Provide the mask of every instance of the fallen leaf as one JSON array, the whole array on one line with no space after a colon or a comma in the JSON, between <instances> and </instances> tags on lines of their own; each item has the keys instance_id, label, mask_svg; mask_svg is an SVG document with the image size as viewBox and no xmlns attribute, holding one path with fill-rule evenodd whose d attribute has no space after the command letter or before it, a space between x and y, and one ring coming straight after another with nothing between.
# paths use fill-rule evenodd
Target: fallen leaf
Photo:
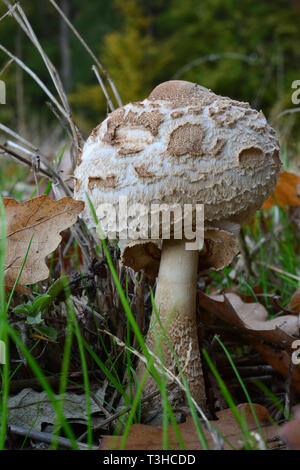
<instances>
[{"instance_id":1,"label":"fallen leaf","mask_svg":"<svg viewBox=\"0 0 300 470\"><path fill-rule=\"evenodd\" d=\"M233 286L229 289L231 290L226 290L226 294L228 293L232 293L237 295L241 298L243 302L247 303L251 303L256 302L257 298L257 295L263 294L263 288L260 284L256 286L251 286L251 292L245 293L240 293L238 289L239 288L237 288ZM215 295L220 295L221 291L215 288L215 290L211 289L209 290L209 294L210 296Z\"/></svg>"},{"instance_id":2,"label":"fallen leaf","mask_svg":"<svg viewBox=\"0 0 300 470\"><path fill-rule=\"evenodd\" d=\"M260 294L263 294L263 287L260 285L256 286L252 286L251 290L252 291L246 294L241 294L241 298L244 302L249 303L251 303L256 302L257 298L256 296ZM235 293L234 291L231 292ZM236 292L237 294L239 293L237 292Z\"/></svg>"},{"instance_id":3,"label":"fallen leaf","mask_svg":"<svg viewBox=\"0 0 300 470\"><path fill-rule=\"evenodd\" d=\"M46 195L23 202L18 202L13 199L7 198L3 199L5 209L6 221L6 233L7 239L6 243L5 264L6 269L5 274L5 282L7 288L12 287L18 275L32 236L33 236L27 259L19 281L20 285L32 284L45 279L49 276L49 270L45 262L45 258L56 249L61 240L60 232L70 227L76 222L78 214L83 210L84 204L82 201L77 201L70 197L66 197L56 201L54 201Z\"/></svg>"},{"instance_id":4,"label":"fallen leaf","mask_svg":"<svg viewBox=\"0 0 300 470\"><path fill-rule=\"evenodd\" d=\"M289 375L289 371L291 358L291 354L283 350L277 350L271 347L256 340L250 341L250 343L269 365L270 365L279 373L285 378L287 379ZM294 365L292 372L292 385L300 392L300 365Z\"/></svg>"},{"instance_id":5,"label":"fallen leaf","mask_svg":"<svg viewBox=\"0 0 300 470\"><path fill-rule=\"evenodd\" d=\"M272 194L264 203L261 209L270 209L275 205L279 205L280 207L291 206L300 206L300 199L297 194L299 192L297 188L300 183L300 177L292 173L287 172L283 171L280 175L280 177L275 189L275 199Z\"/></svg>"},{"instance_id":6,"label":"fallen leaf","mask_svg":"<svg viewBox=\"0 0 300 470\"><path fill-rule=\"evenodd\" d=\"M37 431L42 431L42 424L54 424L56 420L56 412L46 392L37 392L30 388L25 388L16 395L12 396L8 399L8 415L7 417L8 425L21 425L30 428ZM64 416L69 422L78 423L87 423L86 398L85 394L80 395L69 392L64 393L64 403L63 412ZM99 413L99 406L91 399L91 414ZM55 395L55 399L58 403L61 399L59 395Z\"/></svg>"},{"instance_id":7,"label":"fallen leaf","mask_svg":"<svg viewBox=\"0 0 300 470\"><path fill-rule=\"evenodd\" d=\"M129 435L126 441L125 450L158 450L163 449L163 426L152 426L140 424L135 424L131 426ZM214 426L226 437L235 448L240 448L244 440L239 427L232 413L231 408L217 412L218 419L209 423ZM185 422L178 425L182 438L188 450L203 450L198 434L191 416L189 416ZM268 412L262 405L253 404L258 419L261 425L265 439L270 439L278 434L277 427L270 424L270 417ZM244 415L247 422L249 431L257 433L257 426L248 403L238 405L239 412ZM122 437L110 436L102 436L100 450L106 450L119 449ZM180 449L180 445L178 441L173 427L169 426L168 443L169 441L168 450L176 450ZM205 437L207 441L209 449L214 449L214 442L209 432L204 430ZM230 445L224 441L224 449L227 450L231 449Z\"/></svg>"},{"instance_id":8,"label":"fallen leaf","mask_svg":"<svg viewBox=\"0 0 300 470\"><path fill-rule=\"evenodd\" d=\"M264 306L258 303L244 303L238 295L231 293L223 295L209 296L200 291L199 294L200 305L211 313L216 315L229 324L260 338L280 345L286 348L290 348L292 343L295 339L294 335L299 335L299 320L297 316L293 315L284 315L267 321L268 313Z\"/></svg>"},{"instance_id":9,"label":"fallen leaf","mask_svg":"<svg viewBox=\"0 0 300 470\"><path fill-rule=\"evenodd\" d=\"M292 297L288 306L288 309L296 313L300 313L300 288L298 289L297 289Z\"/></svg>"},{"instance_id":10,"label":"fallen leaf","mask_svg":"<svg viewBox=\"0 0 300 470\"><path fill-rule=\"evenodd\" d=\"M280 428L279 433L281 437L287 444L290 450L300 450L300 416L299 416L294 419L286 423Z\"/></svg>"}]
</instances>

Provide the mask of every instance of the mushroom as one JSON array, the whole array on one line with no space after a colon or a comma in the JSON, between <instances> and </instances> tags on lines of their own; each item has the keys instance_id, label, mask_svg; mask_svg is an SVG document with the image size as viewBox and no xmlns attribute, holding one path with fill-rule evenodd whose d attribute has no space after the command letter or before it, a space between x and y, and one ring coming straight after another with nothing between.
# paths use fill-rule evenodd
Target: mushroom
<instances>
[{"instance_id":1,"label":"mushroom","mask_svg":"<svg viewBox=\"0 0 300 470\"><path fill-rule=\"evenodd\" d=\"M197 333L196 314L196 298L197 280L199 273L222 268L230 263L238 251L237 234L242 223L251 217L273 191L281 168L278 141L274 130L269 126L263 113L250 108L249 104L217 95L210 90L193 83L175 80L162 83L142 102L130 103L112 112L105 121L93 130L85 145L75 173L77 180L75 195L76 199L85 199L87 191L96 209L105 203L109 203L118 210L119 198L126 195L128 205L139 203L149 206L154 203L174 205L204 204L205 229L203 250L186 250L186 239L178 239L174 236L168 239L142 237L137 235L136 239L120 240L123 264L137 271L143 269L148 276L158 276L155 298L161 324L167 328L167 335L182 368L192 396L201 406L205 405L205 391ZM151 322L146 342L149 349L154 351L160 330L157 323L156 315L152 314ZM161 344L165 366L178 375L176 362L164 339ZM87 203L83 215L89 228L96 228ZM145 388L147 392L155 389L156 384L150 377ZM109 232L109 222L105 219L100 223L103 230ZM116 235L123 233L126 225L120 223ZM142 375L144 368L142 362L138 367L138 378Z\"/></svg>"}]
</instances>

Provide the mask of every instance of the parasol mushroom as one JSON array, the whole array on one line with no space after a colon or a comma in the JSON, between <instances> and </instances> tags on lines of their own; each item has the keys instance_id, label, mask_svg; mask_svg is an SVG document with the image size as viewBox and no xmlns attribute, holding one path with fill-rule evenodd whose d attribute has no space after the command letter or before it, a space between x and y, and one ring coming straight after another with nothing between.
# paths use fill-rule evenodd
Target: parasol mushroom
<instances>
[{"instance_id":1,"label":"parasol mushroom","mask_svg":"<svg viewBox=\"0 0 300 470\"><path fill-rule=\"evenodd\" d=\"M120 240L123 264L137 271L143 269L148 276L158 276L155 300L162 325L168 325L167 334L185 375L192 396L201 405L205 405L205 391L197 333L196 318L196 288L199 273L222 268L230 263L238 251L237 234L242 223L251 217L273 191L281 168L278 141L274 130L269 126L263 113L250 108L249 104L217 95L210 90L193 83L182 81L169 81L157 86L143 102L130 103L112 112L104 122L94 129L85 145L75 173L77 179L75 198L85 200L87 191L96 209L107 202L118 210L120 198L126 196L128 205L139 203L148 206L154 203L171 205L204 204L205 237L203 250L186 250L186 240L172 238L163 240L138 236L133 240ZM164 340L162 346L165 366L177 375L176 362ZM153 313L146 344L153 351L157 341L156 333L159 329ZM86 204L83 216L91 229L96 226ZM157 387L151 377L146 385L147 393ZM103 230L109 233L109 222L105 217L101 224ZM127 225L119 224L117 235L123 233ZM143 373L144 367L141 363L138 367L138 378Z\"/></svg>"}]
</instances>

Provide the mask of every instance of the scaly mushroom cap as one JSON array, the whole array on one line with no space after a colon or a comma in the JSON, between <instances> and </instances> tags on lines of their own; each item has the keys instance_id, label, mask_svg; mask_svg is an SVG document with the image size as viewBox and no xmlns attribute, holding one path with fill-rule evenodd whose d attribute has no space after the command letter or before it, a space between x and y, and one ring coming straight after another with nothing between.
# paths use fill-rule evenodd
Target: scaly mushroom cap
<instances>
[{"instance_id":1,"label":"scaly mushroom cap","mask_svg":"<svg viewBox=\"0 0 300 470\"><path fill-rule=\"evenodd\" d=\"M203 87L189 82L175 80L163 83L154 89L148 98L141 102L130 103L112 112L105 121L93 130L85 145L75 173L77 180L75 195L77 199L85 200L87 191L96 209L99 204L110 203L118 207L119 196L127 196L128 204L141 203L145 205L155 203L166 204L204 203L206 225L223 228L224 223L240 224L251 217L273 191L281 168L278 141L274 130L269 126L263 113L250 108L249 104L222 97ZM84 216L89 227L95 226L87 203Z\"/></svg>"}]
</instances>

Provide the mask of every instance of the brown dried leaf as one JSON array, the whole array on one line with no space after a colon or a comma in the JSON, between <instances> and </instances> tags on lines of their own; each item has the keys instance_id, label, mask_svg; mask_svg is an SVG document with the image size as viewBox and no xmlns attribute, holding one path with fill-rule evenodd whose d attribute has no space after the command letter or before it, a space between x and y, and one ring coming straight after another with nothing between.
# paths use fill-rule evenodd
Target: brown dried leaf
<instances>
[{"instance_id":1,"label":"brown dried leaf","mask_svg":"<svg viewBox=\"0 0 300 470\"><path fill-rule=\"evenodd\" d=\"M300 288L296 290L288 306L289 310L290 310L293 312L295 312L295 314L300 313Z\"/></svg>"},{"instance_id":2,"label":"brown dried leaf","mask_svg":"<svg viewBox=\"0 0 300 470\"><path fill-rule=\"evenodd\" d=\"M297 416L295 419L286 423L280 428L279 435L284 439L288 446L290 450L300 450L300 416Z\"/></svg>"},{"instance_id":3,"label":"brown dried leaf","mask_svg":"<svg viewBox=\"0 0 300 470\"><path fill-rule=\"evenodd\" d=\"M5 264L6 269L5 276L6 288L12 287L18 275L24 258L32 236L33 236L31 245L26 262L19 281L20 285L32 284L47 278L49 275L49 271L45 261L45 257L55 250L61 240L60 232L70 227L76 222L78 214L83 210L85 204L81 201L77 201L70 197L66 197L54 202L50 197L44 195L24 202L18 202L13 199L7 198L3 199L6 217L6 231L7 239L6 243Z\"/></svg>"},{"instance_id":4,"label":"brown dried leaf","mask_svg":"<svg viewBox=\"0 0 300 470\"><path fill-rule=\"evenodd\" d=\"M271 347L256 340L252 340L251 344L269 365L270 365L285 378L287 379L289 375L289 371L291 358L291 355L285 351L281 350L276 350ZM292 385L300 392L300 365L294 365L292 372Z\"/></svg>"},{"instance_id":5,"label":"brown dried leaf","mask_svg":"<svg viewBox=\"0 0 300 470\"><path fill-rule=\"evenodd\" d=\"M290 348L291 344L295 339L292 335L299 335L299 321L297 316L291 315L286 315L269 320L267 320L268 314L264 306L258 303L246 303L242 301L238 295L231 293L224 295L208 296L202 292L199 292L200 305L211 313L216 315L229 324L260 338L280 345L286 348Z\"/></svg>"},{"instance_id":6,"label":"brown dried leaf","mask_svg":"<svg viewBox=\"0 0 300 470\"><path fill-rule=\"evenodd\" d=\"M140 424L134 424L131 428L125 447L126 450L157 450L162 449L163 435L162 426L152 426ZM232 413L231 409L226 409L217 413L218 421L211 421L211 424L217 428L230 442L236 448L240 448L243 441L240 429ZM192 417L189 416L185 423L179 424L179 429L187 450L202 450L203 448L200 442ZM270 425L269 413L262 405L254 404L254 408L259 421L263 430L265 439L269 439L273 437L277 434L277 427ZM248 426L249 431L257 431L257 427L249 405L248 403L241 404L237 407L241 414L245 416ZM120 448L121 437L109 436L103 436L101 442L100 450L109 450ZM168 450L174 450L181 449L174 430L170 425L169 430L169 443ZM214 449L214 443L212 438L208 431L204 430L205 437L210 449ZM232 448L224 441L224 449L228 450Z\"/></svg>"},{"instance_id":7,"label":"brown dried leaf","mask_svg":"<svg viewBox=\"0 0 300 470\"><path fill-rule=\"evenodd\" d=\"M275 199L272 194L263 204L262 209L269 209L277 204L281 207L290 206L300 206L300 199L297 194L298 194L298 186L300 183L300 177L292 173L287 172L283 171L280 175L280 177L275 189Z\"/></svg>"}]
</instances>

